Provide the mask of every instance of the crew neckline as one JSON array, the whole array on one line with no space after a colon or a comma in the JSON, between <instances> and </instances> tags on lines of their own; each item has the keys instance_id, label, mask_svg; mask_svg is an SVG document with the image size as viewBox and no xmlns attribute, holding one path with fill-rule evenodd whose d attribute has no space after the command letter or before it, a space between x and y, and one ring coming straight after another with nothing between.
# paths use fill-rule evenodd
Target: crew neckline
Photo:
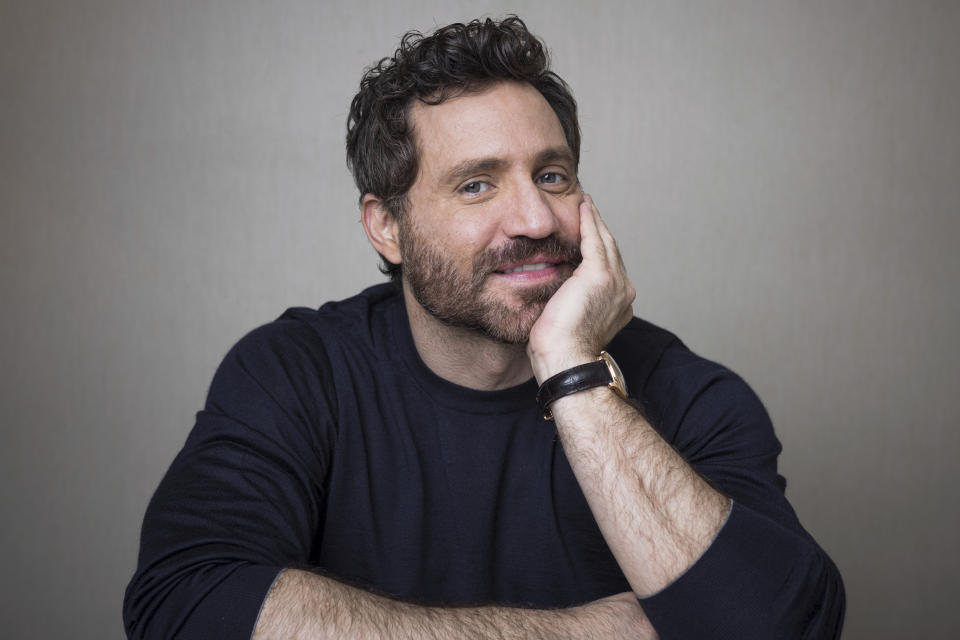
<instances>
[{"instance_id":1,"label":"crew neckline","mask_svg":"<svg viewBox=\"0 0 960 640\"><path fill-rule=\"evenodd\" d=\"M388 302L386 312L390 336L396 348L393 353L401 368L408 372L412 378L437 404L459 411L486 415L507 413L536 408L537 385L534 377L516 386L498 390L479 390L459 385L440 376L428 367L417 351L402 295L394 295Z\"/></svg>"}]
</instances>

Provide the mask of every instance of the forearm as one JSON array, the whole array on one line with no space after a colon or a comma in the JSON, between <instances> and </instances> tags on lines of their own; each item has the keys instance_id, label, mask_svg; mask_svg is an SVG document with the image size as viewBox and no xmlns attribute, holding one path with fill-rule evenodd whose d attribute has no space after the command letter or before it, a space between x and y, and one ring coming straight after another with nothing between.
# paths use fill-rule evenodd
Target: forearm
<instances>
[{"instance_id":1,"label":"forearm","mask_svg":"<svg viewBox=\"0 0 960 640\"><path fill-rule=\"evenodd\" d=\"M279 576L266 598L253 635L254 640L281 639L360 638L402 640L427 638L460 639L495 638L499 639L520 638L658 638L634 599L616 596L578 607L556 610L536 610L496 606L482 607L428 607L400 602L345 585L330 578L298 570L288 570Z\"/></svg>"},{"instance_id":2,"label":"forearm","mask_svg":"<svg viewBox=\"0 0 960 640\"><path fill-rule=\"evenodd\" d=\"M706 550L724 522L730 507L729 499L715 490L679 455L635 409L608 389L600 387L567 396L555 402L551 407L567 457L607 543L636 594L646 596L661 590L686 571Z\"/></svg>"},{"instance_id":3,"label":"forearm","mask_svg":"<svg viewBox=\"0 0 960 640\"><path fill-rule=\"evenodd\" d=\"M657 627L668 637L831 638L838 634L843 614L843 588L835 567L800 526L784 498L774 464L779 449L762 406L742 382L722 384L724 376L713 370L701 388L660 405L674 416L671 438L684 452L682 456L631 405L603 386L559 397L550 406L567 458L610 550ZM588 196L580 208L582 263L552 297L531 330L526 352L538 383L593 360L631 320L634 292L615 241ZM739 501L737 506L699 475L687 458L709 473L712 481ZM680 388L688 372L680 372Z\"/></svg>"},{"instance_id":4,"label":"forearm","mask_svg":"<svg viewBox=\"0 0 960 640\"><path fill-rule=\"evenodd\" d=\"M729 500L709 486L632 406L603 386L559 397L550 406L565 452L605 540L636 594L643 596L659 591L690 567L711 542L729 509ZM617 245L588 195L580 210L582 263L549 301L531 331L526 351L534 374L540 384L557 374L596 359L598 354L631 319L635 291L628 278Z\"/></svg>"}]
</instances>

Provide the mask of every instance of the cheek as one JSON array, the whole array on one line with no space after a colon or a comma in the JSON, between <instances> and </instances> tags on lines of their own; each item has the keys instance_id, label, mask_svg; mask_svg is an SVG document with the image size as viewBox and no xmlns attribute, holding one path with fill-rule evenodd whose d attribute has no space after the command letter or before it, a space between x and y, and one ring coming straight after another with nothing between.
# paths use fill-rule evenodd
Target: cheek
<instances>
[{"instance_id":1,"label":"cheek","mask_svg":"<svg viewBox=\"0 0 960 640\"><path fill-rule=\"evenodd\" d=\"M483 215L484 212L471 211L471 215L455 218L450 226L444 230L443 241L455 251L460 254L467 254L471 255L479 253L497 244L498 227L494 217L489 215Z\"/></svg>"},{"instance_id":2,"label":"cheek","mask_svg":"<svg viewBox=\"0 0 960 640\"><path fill-rule=\"evenodd\" d=\"M579 200L572 200L569 202L563 202L557 215L560 222L561 233L564 238L579 243L580 235L580 225Z\"/></svg>"}]
</instances>

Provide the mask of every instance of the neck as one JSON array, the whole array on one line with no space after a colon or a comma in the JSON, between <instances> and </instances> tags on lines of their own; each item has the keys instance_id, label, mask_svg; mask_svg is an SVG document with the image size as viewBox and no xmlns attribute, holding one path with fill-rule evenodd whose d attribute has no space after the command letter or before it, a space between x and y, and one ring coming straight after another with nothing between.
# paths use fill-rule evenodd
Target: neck
<instances>
[{"instance_id":1,"label":"neck","mask_svg":"<svg viewBox=\"0 0 960 640\"><path fill-rule=\"evenodd\" d=\"M533 374L525 344L504 344L470 329L449 326L441 322L425 311L404 286L404 300L415 345L421 359L435 374L451 382L469 388L483 390L494 390L512 387L529 380Z\"/></svg>"}]
</instances>

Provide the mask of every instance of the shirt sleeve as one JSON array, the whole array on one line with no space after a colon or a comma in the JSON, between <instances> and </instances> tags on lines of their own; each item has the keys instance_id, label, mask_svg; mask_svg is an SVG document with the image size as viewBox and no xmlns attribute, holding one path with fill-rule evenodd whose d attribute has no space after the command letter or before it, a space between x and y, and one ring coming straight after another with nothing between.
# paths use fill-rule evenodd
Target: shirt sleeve
<instances>
[{"instance_id":1,"label":"shirt sleeve","mask_svg":"<svg viewBox=\"0 0 960 640\"><path fill-rule=\"evenodd\" d=\"M839 638L845 607L844 587L836 566L801 525L785 496L785 481L777 472L777 458L781 449L768 416L759 399L743 380L723 367L696 357L684 348L665 356L661 367L651 378L651 392L665 400L655 403L661 432L708 482L734 501L727 519L711 545L686 572L661 591L639 601L661 638L776 639L825 640Z\"/></svg>"},{"instance_id":2,"label":"shirt sleeve","mask_svg":"<svg viewBox=\"0 0 960 640\"><path fill-rule=\"evenodd\" d=\"M331 408L327 400L329 363L310 329L295 321L280 320L250 333L230 351L214 377L204 410L198 413L194 428L160 484L147 509L142 529L138 567L126 591L123 611L126 632L130 638L249 639L265 596L283 567L306 565L321 521L330 445L335 438Z\"/></svg>"}]
</instances>

